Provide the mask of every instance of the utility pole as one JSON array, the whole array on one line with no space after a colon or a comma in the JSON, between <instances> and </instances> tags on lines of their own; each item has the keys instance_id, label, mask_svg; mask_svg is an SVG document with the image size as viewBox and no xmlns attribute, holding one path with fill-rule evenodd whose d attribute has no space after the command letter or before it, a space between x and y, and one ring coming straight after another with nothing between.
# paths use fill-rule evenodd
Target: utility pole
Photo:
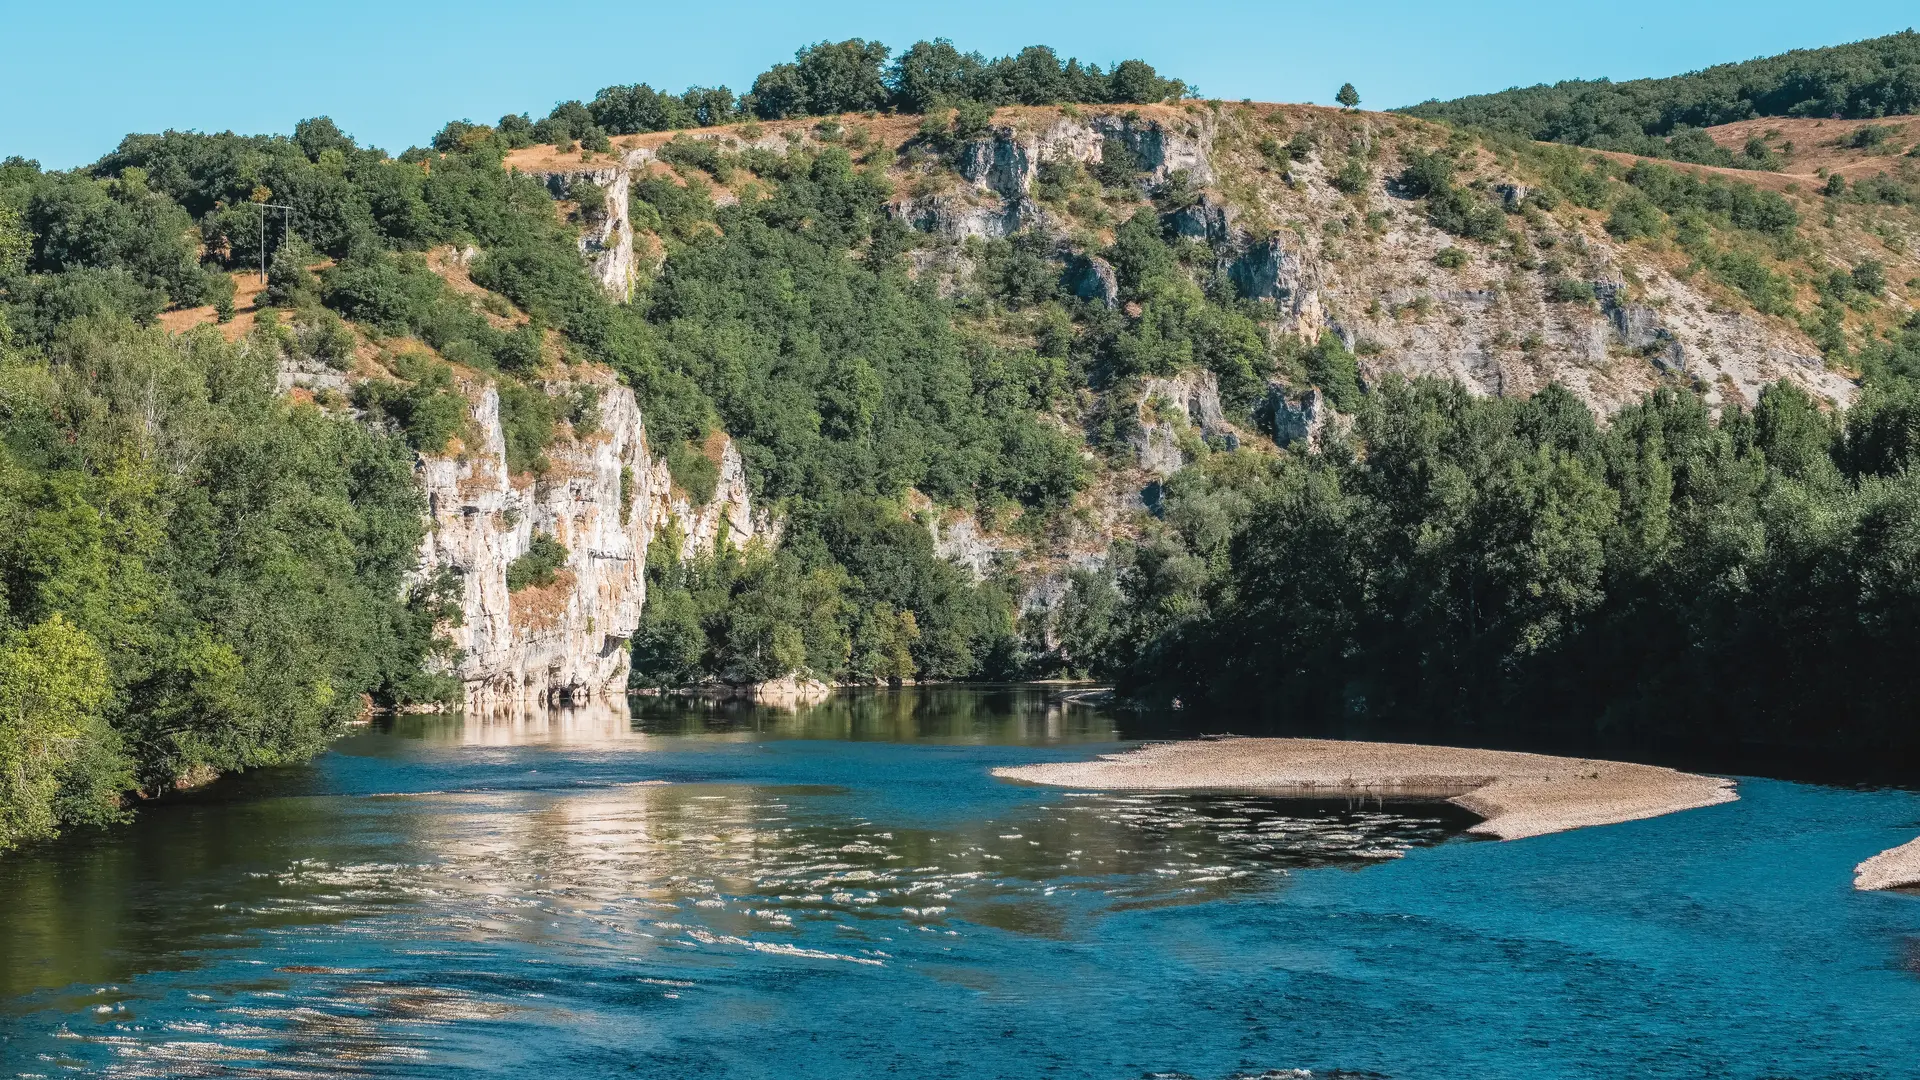
<instances>
[{"instance_id":1,"label":"utility pole","mask_svg":"<svg viewBox=\"0 0 1920 1080\"><path fill-rule=\"evenodd\" d=\"M283 211L283 244L290 238L291 218L294 208L278 204L262 203L254 203L260 210L260 281L264 285L267 280L266 222L269 210L278 209Z\"/></svg>"}]
</instances>

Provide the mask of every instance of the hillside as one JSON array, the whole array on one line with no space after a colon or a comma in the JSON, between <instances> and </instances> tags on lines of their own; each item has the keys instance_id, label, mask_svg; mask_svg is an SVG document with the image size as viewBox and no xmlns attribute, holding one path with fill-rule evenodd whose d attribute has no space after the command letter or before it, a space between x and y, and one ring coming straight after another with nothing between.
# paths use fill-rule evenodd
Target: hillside
<instances>
[{"instance_id":1,"label":"hillside","mask_svg":"<svg viewBox=\"0 0 1920 1080\"><path fill-rule=\"evenodd\" d=\"M1714 66L1684 75L1626 81L1571 80L1443 101L1433 100L1402 110L1411 115L1533 139L1725 165L1764 163L1764 157L1728 145L1718 149L1694 131L1757 118L1868 119L1908 115L1920 110L1920 36L1910 29L1876 39Z\"/></svg>"},{"instance_id":2,"label":"hillside","mask_svg":"<svg viewBox=\"0 0 1920 1080\"><path fill-rule=\"evenodd\" d=\"M746 95L615 86L539 120L459 121L397 158L358 144L323 117L282 136L136 134L92 167L60 174L14 158L0 166L0 275L5 351L8 664L83 674L34 698L35 720L7 749L38 763L0 842L120 814L121 797L302 756L366 708L522 709L626 691L1097 674L1137 696L1349 714L1671 718L1643 695L1669 695L1719 735L1750 714L1782 738L1844 680L1853 740L1887 738L1905 669L1882 665L1904 626L1901 563L1920 346L1912 137L1904 123L1802 120L1710 130L1706 138L1762 146L1771 170L1727 170L1533 142L1394 114L1191 99L1137 60L1103 72L1038 49L992 62L924 42L884 69L886 49L857 41L806 48Z\"/></svg>"}]
</instances>

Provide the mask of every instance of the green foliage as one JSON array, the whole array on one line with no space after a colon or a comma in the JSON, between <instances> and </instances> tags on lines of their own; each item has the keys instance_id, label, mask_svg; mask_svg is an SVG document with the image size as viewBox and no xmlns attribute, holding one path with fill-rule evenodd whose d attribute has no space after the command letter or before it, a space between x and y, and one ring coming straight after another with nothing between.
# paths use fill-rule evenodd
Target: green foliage
<instances>
[{"instance_id":1,"label":"green foliage","mask_svg":"<svg viewBox=\"0 0 1920 1080\"><path fill-rule=\"evenodd\" d=\"M1360 405L1361 397L1357 359L1344 345L1339 338L1330 333L1323 333L1317 342L1302 354L1302 360L1309 382L1324 392L1337 409L1351 412Z\"/></svg>"},{"instance_id":2,"label":"green foliage","mask_svg":"<svg viewBox=\"0 0 1920 1080\"><path fill-rule=\"evenodd\" d=\"M1406 196L1426 199L1428 220L1434 226L1454 235L1481 241L1490 241L1506 231L1504 213L1470 189L1453 184L1456 167L1452 159L1445 154L1415 151L1406 156L1404 166L1395 179L1395 186Z\"/></svg>"},{"instance_id":3,"label":"green foliage","mask_svg":"<svg viewBox=\"0 0 1920 1080\"><path fill-rule=\"evenodd\" d=\"M1707 262L1714 276L1723 283L1741 292L1756 309L1763 313L1789 317L1795 314L1792 286L1785 278L1772 270L1758 257L1748 251L1730 251L1709 256Z\"/></svg>"},{"instance_id":4,"label":"green foliage","mask_svg":"<svg viewBox=\"0 0 1920 1080\"><path fill-rule=\"evenodd\" d=\"M1619 412L1604 430L1578 398L1556 385L1527 401L1475 397L1454 383L1388 381L1363 398L1351 451L1339 444L1316 456L1277 458L1232 483L1206 473L1167 484L1166 523L1117 560L1112 594L1093 581L1078 583L1078 603L1101 611L1106 633L1073 624L1088 666L1134 694L1177 696L1206 707L1284 709L1291 723L1359 716L1454 719L1523 730L1682 733L1690 737L1858 745L1913 745L1907 707L1920 681L1909 661L1920 627L1903 613L1919 598L1909 572L1920 515L1920 473L1910 469L1920 427L1912 384L1894 373L1920 355L1905 343L1875 365L1868 396L1842 424L1786 384L1766 389L1754 414L1730 407L1717 420L1698 397L1664 390Z\"/></svg>"},{"instance_id":5,"label":"green foliage","mask_svg":"<svg viewBox=\"0 0 1920 1080\"><path fill-rule=\"evenodd\" d=\"M910 678L1004 677L1016 673L1011 599L996 586L974 586L960 569L936 557L928 531L886 502L853 498L805 505L794 518L778 552L755 545L744 551L723 544L683 562L672 556L650 561L648 602L635 641L633 679L638 686L672 686L703 682L748 683L794 674L822 680L895 682ZM680 536L670 531L655 542L676 550Z\"/></svg>"},{"instance_id":6,"label":"green foliage","mask_svg":"<svg viewBox=\"0 0 1920 1080\"><path fill-rule=\"evenodd\" d=\"M686 494L692 506L703 507L711 502L717 491L720 473L719 464L705 454L700 446L687 443L675 443L667 449L667 465L674 484Z\"/></svg>"},{"instance_id":7,"label":"green foliage","mask_svg":"<svg viewBox=\"0 0 1920 1080\"><path fill-rule=\"evenodd\" d=\"M646 299L647 334L634 352L612 358L642 391L652 436L683 441L705 433L707 415L656 403L668 373L687 379L738 444L758 498L822 498L844 491L892 498L911 486L950 506L1013 500L1043 509L1059 506L1079 485L1082 467L1070 438L1035 415L1055 391L1052 379L1006 378L1009 370L1035 366L992 342L968 339L953 324L954 305L907 277L898 227L882 211L887 189L878 176L854 169L845 151L832 147L813 157L799 155L767 164L776 186L771 199L707 211L721 228L690 231L688 242L670 247L667 262ZM1028 262L1009 246L992 275L1022 305L1045 295Z\"/></svg>"},{"instance_id":8,"label":"green foliage","mask_svg":"<svg viewBox=\"0 0 1920 1080\"><path fill-rule=\"evenodd\" d=\"M1713 165L1743 164L1699 134L1689 139L1683 128L1701 128L1759 116L1871 118L1910 114L1920 107L1920 35L1909 30L1879 38L1823 49L1799 50L1772 57L1716 66L1681 76L1623 82L1573 80L1439 102L1431 101L1402 110L1416 116L1551 141L1653 156L1671 156Z\"/></svg>"},{"instance_id":9,"label":"green foliage","mask_svg":"<svg viewBox=\"0 0 1920 1080\"><path fill-rule=\"evenodd\" d=\"M1359 158L1350 157L1331 179L1332 185L1338 190L1347 194L1359 194L1369 189L1373 179L1373 174Z\"/></svg>"},{"instance_id":10,"label":"green foliage","mask_svg":"<svg viewBox=\"0 0 1920 1080\"><path fill-rule=\"evenodd\" d=\"M1777 236L1791 235L1798 222L1798 213L1781 194L1744 183L1730 183L1718 178L1703 179L1691 172L1648 162L1638 162L1626 173L1625 180L1655 205L1671 214L1692 210L1713 214L1735 227Z\"/></svg>"},{"instance_id":11,"label":"green foliage","mask_svg":"<svg viewBox=\"0 0 1920 1080\"><path fill-rule=\"evenodd\" d=\"M541 587L553 584L557 571L564 566L569 555L568 550L549 534L535 532L530 541L527 551L510 562L506 572L506 582L509 592L517 592L530 587Z\"/></svg>"},{"instance_id":12,"label":"green foliage","mask_svg":"<svg viewBox=\"0 0 1920 1080\"><path fill-rule=\"evenodd\" d=\"M1351 82L1342 84L1335 96L1336 103L1347 109L1355 109L1360 103L1361 98Z\"/></svg>"},{"instance_id":13,"label":"green foliage","mask_svg":"<svg viewBox=\"0 0 1920 1080\"><path fill-rule=\"evenodd\" d=\"M120 755L117 737L102 715L110 692L110 670L98 643L57 611L43 621L11 632L0 648L0 850L55 835L62 821L92 821L116 817L120 792L133 786L131 774ZM104 763L106 775L99 775L87 767L98 761Z\"/></svg>"},{"instance_id":14,"label":"green foliage","mask_svg":"<svg viewBox=\"0 0 1920 1080\"><path fill-rule=\"evenodd\" d=\"M1596 293L1592 283L1564 277L1557 277L1548 281L1545 288L1545 296L1552 303L1589 304L1595 303Z\"/></svg>"},{"instance_id":15,"label":"green foliage","mask_svg":"<svg viewBox=\"0 0 1920 1080\"><path fill-rule=\"evenodd\" d=\"M376 378L359 383L354 390L354 404L374 417L390 420L414 449L431 454L444 453L450 440L460 433L466 422L467 401L455 386L450 368L417 354L403 354L392 359L393 368L406 382Z\"/></svg>"},{"instance_id":16,"label":"green foliage","mask_svg":"<svg viewBox=\"0 0 1920 1080\"><path fill-rule=\"evenodd\" d=\"M1433 259L1435 265L1445 269L1458 269L1467 265L1470 260L1468 254L1465 250L1450 245L1436 253Z\"/></svg>"},{"instance_id":17,"label":"green foliage","mask_svg":"<svg viewBox=\"0 0 1920 1080\"><path fill-rule=\"evenodd\" d=\"M509 473L545 474L551 466L543 450L552 442L559 410L554 399L542 389L511 381L502 381L496 385L500 403L500 416L506 447Z\"/></svg>"},{"instance_id":18,"label":"green foliage","mask_svg":"<svg viewBox=\"0 0 1920 1080\"><path fill-rule=\"evenodd\" d=\"M419 676L442 648L433 636L442 612L402 589L422 538L423 512L407 447L356 422L283 401L273 393L279 342L269 330L233 346L209 329L176 337L109 319L66 325L49 351L0 361L7 409L0 423L0 581L5 584L0 613L0 753L13 765L0 806L6 843L46 834L57 826L117 819L123 792L164 790L184 776L298 760L320 748L359 707L363 693L388 701L432 687Z\"/></svg>"}]
</instances>

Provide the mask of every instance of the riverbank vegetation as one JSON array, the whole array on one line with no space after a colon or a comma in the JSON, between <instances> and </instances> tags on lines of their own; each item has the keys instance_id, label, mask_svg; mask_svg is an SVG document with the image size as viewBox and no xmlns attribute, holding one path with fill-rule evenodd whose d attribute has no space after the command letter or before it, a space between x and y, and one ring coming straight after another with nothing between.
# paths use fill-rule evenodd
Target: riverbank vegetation
<instances>
[{"instance_id":1,"label":"riverbank vegetation","mask_svg":"<svg viewBox=\"0 0 1920 1080\"><path fill-rule=\"evenodd\" d=\"M1920 677L1904 658L1920 645L1920 472L1914 469L1920 418L1920 317L1864 361L1872 373L1864 400L1838 420L1786 383L1768 388L1753 411L1727 406L1717 417L1693 394L1663 390L1600 425L1584 403L1554 386L1526 401L1476 398L1454 383L1386 380L1365 396L1350 437L1313 456L1286 456L1259 470L1231 464L1191 470L1168 483L1162 523L1106 572L1077 576L1062 624L1062 654L1134 695L1310 718L1397 717L1570 733L1610 730L1833 747L1909 744Z\"/></svg>"}]
</instances>

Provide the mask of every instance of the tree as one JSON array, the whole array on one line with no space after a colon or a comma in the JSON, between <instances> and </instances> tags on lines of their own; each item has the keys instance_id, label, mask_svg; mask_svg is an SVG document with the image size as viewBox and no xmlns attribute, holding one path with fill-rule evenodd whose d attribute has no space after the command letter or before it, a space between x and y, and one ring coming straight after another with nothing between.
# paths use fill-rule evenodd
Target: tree
<instances>
[{"instance_id":1,"label":"tree","mask_svg":"<svg viewBox=\"0 0 1920 1080\"><path fill-rule=\"evenodd\" d=\"M1335 97L1336 102L1343 107L1350 110L1357 107L1361 99L1352 83L1348 82L1342 84Z\"/></svg>"},{"instance_id":2,"label":"tree","mask_svg":"<svg viewBox=\"0 0 1920 1080\"><path fill-rule=\"evenodd\" d=\"M57 799L76 767L93 759L95 747L112 744L113 736L100 715L111 688L107 663L96 641L57 612L48 619L11 635L0 649L0 850L55 834L59 823ZM108 796L117 802L118 788L110 788Z\"/></svg>"}]
</instances>

